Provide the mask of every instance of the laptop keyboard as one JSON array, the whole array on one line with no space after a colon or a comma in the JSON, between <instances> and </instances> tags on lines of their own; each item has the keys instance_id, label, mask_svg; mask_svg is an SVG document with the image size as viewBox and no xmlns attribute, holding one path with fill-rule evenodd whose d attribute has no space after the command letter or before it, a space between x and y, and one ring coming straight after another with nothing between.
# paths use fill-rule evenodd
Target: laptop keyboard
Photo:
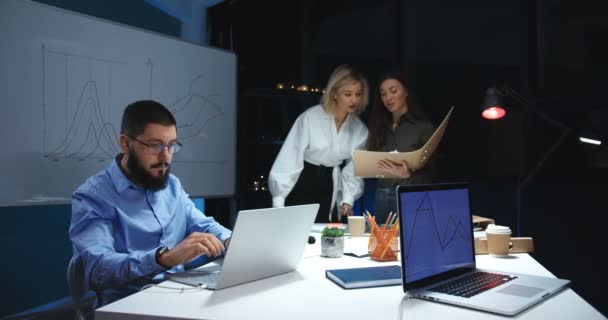
<instances>
[{"instance_id":1,"label":"laptop keyboard","mask_svg":"<svg viewBox=\"0 0 608 320\"><path fill-rule=\"evenodd\" d=\"M517 278L516 276L484 272L476 272L466 276L429 289L427 290L431 291L468 298Z\"/></svg>"}]
</instances>

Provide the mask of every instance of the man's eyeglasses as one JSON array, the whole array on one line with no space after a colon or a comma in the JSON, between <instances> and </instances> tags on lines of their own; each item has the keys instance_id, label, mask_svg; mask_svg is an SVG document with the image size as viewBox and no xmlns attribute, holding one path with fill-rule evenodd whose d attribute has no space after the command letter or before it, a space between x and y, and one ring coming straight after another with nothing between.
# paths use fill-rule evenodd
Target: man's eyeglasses
<instances>
[{"instance_id":1,"label":"man's eyeglasses","mask_svg":"<svg viewBox=\"0 0 608 320\"><path fill-rule=\"evenodd\" d=\"M138 142L147 147L149 153L157 155L160 154L166 147L167 151L171 154L175 154L181 149L182 145L180 142L176 141L166 145L165 144L155 143L149 144L141 141L131 136L126 136Z\"/></svg>"}]
</instances>

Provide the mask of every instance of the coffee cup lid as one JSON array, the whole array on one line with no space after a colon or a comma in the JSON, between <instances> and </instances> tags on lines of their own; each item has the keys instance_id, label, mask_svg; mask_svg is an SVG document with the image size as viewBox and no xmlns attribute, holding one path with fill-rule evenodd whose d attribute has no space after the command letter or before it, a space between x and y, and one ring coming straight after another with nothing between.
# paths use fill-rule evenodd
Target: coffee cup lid
<instances>
[{"instance_id":1,"label":"coffee cup lid","mask_svg":"<svg viewBox=\"0 0 608 320\"><path fill-rule=\"evenodd\" d=\"M486 232L499 233L509 234L511 233L511 229L510 228L506 226L502 226L493 224L489 224L486 229Z\"/></svg>"}]
</instances>

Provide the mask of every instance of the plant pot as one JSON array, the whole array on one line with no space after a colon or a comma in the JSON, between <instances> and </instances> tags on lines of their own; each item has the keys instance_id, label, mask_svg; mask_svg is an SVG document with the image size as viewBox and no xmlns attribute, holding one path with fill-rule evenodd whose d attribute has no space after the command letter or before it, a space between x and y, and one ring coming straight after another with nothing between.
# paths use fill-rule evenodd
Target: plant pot
<instances>
[{"instance_id":1,"label":"plant pot","mask_svg":"<svg viewBox=\"0 0 608 320\"><path fill-rule=\"evenodd\" d=\"M342 256L344 252L344 237L329 237L321 236L321 256L324 257L337 258Z\"/></svg>"}]
</instances>

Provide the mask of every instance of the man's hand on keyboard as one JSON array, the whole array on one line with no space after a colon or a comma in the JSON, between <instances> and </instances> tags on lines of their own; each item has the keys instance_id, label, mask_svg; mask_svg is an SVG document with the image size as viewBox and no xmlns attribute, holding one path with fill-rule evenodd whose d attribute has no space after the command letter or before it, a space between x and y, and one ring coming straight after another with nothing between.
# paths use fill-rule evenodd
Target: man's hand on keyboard
<instances>
[{"instance_id":1,"label":"man's hand on keyboard","mask_svg":"<svg viewBox=\"0 0 608 320\"><path fill-rule=\"evenodd\" d=\"M218 238L211 234L207 233L194 232L175 247L171 249L159 257L159 263L166 267L171 267L191 261L202 255L206 255L212 257L220 256L225 250L223 243Z\"/></svg>"}]
</instances>

